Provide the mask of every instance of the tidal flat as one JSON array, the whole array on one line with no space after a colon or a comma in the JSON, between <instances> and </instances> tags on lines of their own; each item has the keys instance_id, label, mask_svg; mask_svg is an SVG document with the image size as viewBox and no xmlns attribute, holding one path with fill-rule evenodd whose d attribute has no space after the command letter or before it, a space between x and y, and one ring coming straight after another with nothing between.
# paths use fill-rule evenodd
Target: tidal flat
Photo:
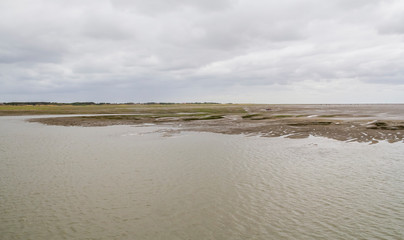
<instances>
[{"instance_id":1,"label":"tidal flat","mask_svg":"<svg viewBox=\"0 0 404 240\"><path fill-rule=\"evenodd\" d=\"M37 114L95 114L90 116L79 116L35 118L28 121L44 123L50 125L93 127L97 126L152 124L175 127L180 131L197 131L230 134L249 134L267 137L275 137L284 136L290 138L305 138L309 136L319 136L344 141L350 141L376 143L385 140L389 142L404 142L404 104L334 104L308 105L234 104L156 104L154 105L118 105L96 106L70 106L22 107L20 110L18 106L8 110L0 107L0 115Z\"/></svg>"}]
</instances>

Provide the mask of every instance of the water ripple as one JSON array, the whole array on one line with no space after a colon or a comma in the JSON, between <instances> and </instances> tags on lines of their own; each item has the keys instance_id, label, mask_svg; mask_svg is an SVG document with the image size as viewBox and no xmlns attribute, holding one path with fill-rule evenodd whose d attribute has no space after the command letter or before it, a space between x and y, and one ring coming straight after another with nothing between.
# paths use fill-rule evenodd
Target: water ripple
<instances>
[{"instance_id":1,"label":"water ripple","mask_svg":"<svg viewBox=\"0 0 404 240\"><path fill-rule=\"evenodd\" d=\"M166 138L158 134L136 134L134 128L120 126L99 128L53 127L0 119L0 232L3 239L404 239L404 203L404 150L401 145L384 143L373 145L340 142L312 137L300 140L235 136L204 133L189 133L177 138ZM153 132L153 127L139 128L139 132ZM134 134L127 138L128 131Z\"/></svg>"}]
</instances>

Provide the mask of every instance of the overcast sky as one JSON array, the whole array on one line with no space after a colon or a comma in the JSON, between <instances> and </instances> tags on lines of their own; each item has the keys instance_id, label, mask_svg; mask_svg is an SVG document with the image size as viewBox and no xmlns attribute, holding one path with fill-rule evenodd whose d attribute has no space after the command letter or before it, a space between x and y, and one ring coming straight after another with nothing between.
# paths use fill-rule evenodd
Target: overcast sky
<instances>
[{"instance_id":1,"label":"overcast sky","mask_svg":"<svg viewBox=\"0 0 404 240\"><path fill-rule=\"evenodd\" d=\"M404 0L156 0L0 0L0 101L48 101L143 102L154 101L174 102L205 101L247 103L404 103Z\"/></svg>"}]
</instances>

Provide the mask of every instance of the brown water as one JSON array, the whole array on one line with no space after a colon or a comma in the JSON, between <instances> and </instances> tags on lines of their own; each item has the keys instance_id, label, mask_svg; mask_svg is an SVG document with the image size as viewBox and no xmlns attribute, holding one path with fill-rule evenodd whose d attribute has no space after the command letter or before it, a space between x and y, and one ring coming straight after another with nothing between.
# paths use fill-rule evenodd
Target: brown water
<instances>
[{"instance_id":1,"label":"brown water","mask_svg":"<svg viewBox=\"0 0 404 240\"><path fill-rule=\"evenodd\" d=\"M381 143L373 145L341 142L321 138L295 139L252 137L203 133L183 133L164 138L158 127L140 127L122 126L89 128L48 126L24 122L21 117L0 117L0 239L349 239L404 239L404 143Z\"/></svg>"}]
</instances>

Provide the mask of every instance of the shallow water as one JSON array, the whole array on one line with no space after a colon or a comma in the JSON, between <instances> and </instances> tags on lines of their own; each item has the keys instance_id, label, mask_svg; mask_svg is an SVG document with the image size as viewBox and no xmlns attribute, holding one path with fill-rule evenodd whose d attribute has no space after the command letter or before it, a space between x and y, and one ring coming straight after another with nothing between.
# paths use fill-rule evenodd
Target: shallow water
<instances>
[{"instance_id":1,"label":"shallow water","mask_svg":"<svg viewBox=\"0 0 404 240\"><path fill-rule=\"evenodd\" d=\"M400 143L391 144L383 142L378 144L348 143L320 138L295 139L252 137L206 133L182 133L168 137L156 126L139 127L127 126L97 127L92 128L47 126L35 123L24 122L22 117L0 117L0 239L404 239L404 145Z\"/></svg>"}]
</instances>

